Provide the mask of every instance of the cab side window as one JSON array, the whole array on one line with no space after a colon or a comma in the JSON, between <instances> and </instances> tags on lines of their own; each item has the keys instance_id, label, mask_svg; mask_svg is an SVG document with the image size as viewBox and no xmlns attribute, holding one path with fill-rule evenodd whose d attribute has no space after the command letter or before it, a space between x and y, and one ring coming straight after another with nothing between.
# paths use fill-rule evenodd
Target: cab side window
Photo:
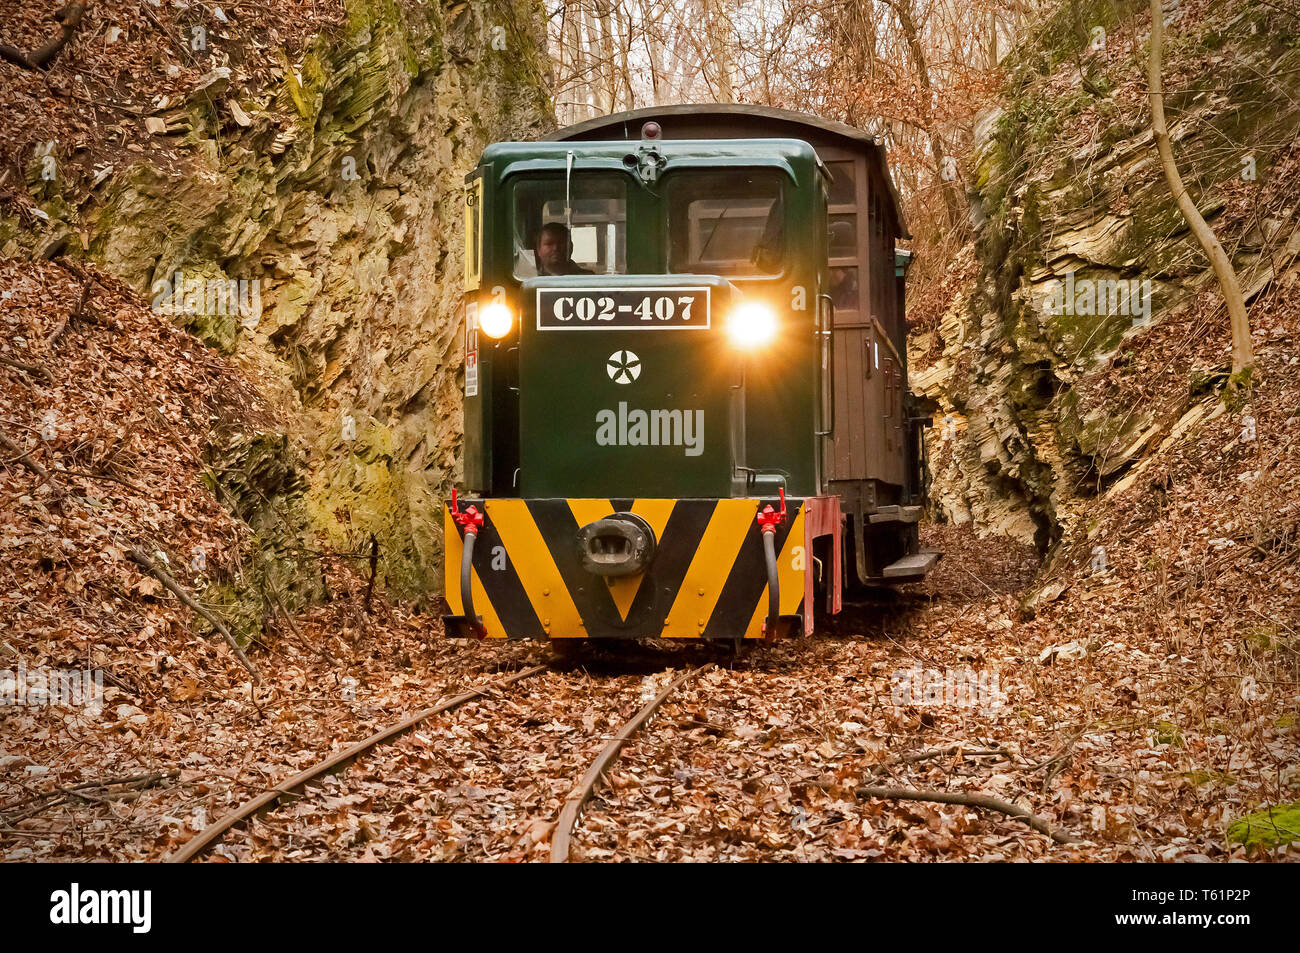
<instances>
[{"instance_id":1,"label":"cab side window","mask_svg":"<svg viewBox=\"0 0 1300 953\"><path fill-rule=\"evenodd\" d=\"M584 274L626 274L626 181L623 177L575 173L572 178L567 213L565 176L548 175L523 179L516 182L513 189L513 275L519 279L549 275Z\"/></svg>"},{"instance_id":2,"label":"cab side window","mask_svg":"<svg viewBox=\"0 0 1300 953\"><path fill-rule=\"evenodd\" d=\"M672 175L667 184L669 251L669 271L674 272L744 276L780 274L785 259L784 216L780 177L773 172L722 171L680 172Z\"/></svg>"}]
</instances>

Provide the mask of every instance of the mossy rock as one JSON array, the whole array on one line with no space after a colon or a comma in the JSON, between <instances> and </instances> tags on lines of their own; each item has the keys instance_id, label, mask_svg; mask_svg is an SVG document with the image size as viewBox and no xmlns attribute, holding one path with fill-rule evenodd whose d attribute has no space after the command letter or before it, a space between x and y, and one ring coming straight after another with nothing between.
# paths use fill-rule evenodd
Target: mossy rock
<instances>
[{"instance_id":1,"label":"mossy rock","mask_svg":"<svg viewBox=\"0 0 1300 953\"><path fill-rule=\"evenodd\" d=\"M1187 772L1182 772L1181 776L1186 778L1198 786L1213 783L1228 785L1235 783L1236 778L1227 772L1216 770L1195 769Z\"/></svg>"},{"instance_id":2,"label":"mossy rock","mask_svg":"<svg viewBox=\"0 0 1300 953\"><path fill-rule=\"evenodd\" d=\"M1267 625L1262 625L1249 629L1244 633L1243 637L1249 648L1265 651L1270 651L1280 649L1286 646L1286 640L1277 626Z\"/></svg>"},{"instance_id":3,"label":"mossy rock","mask_svg":"<svg viewBox=\"0 0 1300 953\"><path fill-rule=\"evenodd\" d=\"M1184 747L1185 743L1180 729L1170 721L1161 721L1153 724L1153 741L1155 745L1168 745L1174 747Z\"/></svg>"},{"instance_id":4,"label":"mossy rock","mask_svg":"<svg viewBox=\"0 0 1300 953\"><path fill-rule=\"evenodd\" d=\"M211 598L224 605L234 628L255 625L260 629L260 619L268 604L292 612L325 597L314 537L309 528L309 516L303 499L306 487L293 446L284 434L269 432L237 438L229 448L217 456L207 481L219 494L220 500L248 524L253 533L240 577L232 582L228 592L217 591Z\"/></svg>"},{"instance_id":5,"label":"mossy rock","mask_svg":"<svg viewBox=\"0 0 1300 953\"><path fill-rule=\"evenodd\" d=\"M224 623L242 649L246 647L263 632L266 605L261 596L254 587L237 583L219 583L208 586L203 592L200 602ZM210 638L217 636L217 632L201 616L195 615L195 626L199 632Z\"/></svg>"},{"instance_id":6,"label":"mossy rock","mask_svg":"<svg viewBox=\"0 0 1300 953\"><path fill-rule=\"evenodd\" d=\"M1238 818L1228 826L1227 835L1228 841L1249 847L1260 845L1268 849L1300 839L1300 800L1288 804L1272 805L1260 811Z\"/></svg>"}]
</instances>

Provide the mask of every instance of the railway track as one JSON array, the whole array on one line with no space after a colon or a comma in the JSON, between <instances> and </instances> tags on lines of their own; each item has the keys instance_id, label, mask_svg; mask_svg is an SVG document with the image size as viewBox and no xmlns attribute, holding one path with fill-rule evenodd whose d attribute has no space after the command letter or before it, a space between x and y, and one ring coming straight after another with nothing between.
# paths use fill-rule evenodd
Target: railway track
<instances>
[{"instance_id":1,"label":"railway track","mask_svg":"<svg viewBox=\"0 0 1300 953\"><path fill-rule=\"evenodd\" d=\"M548 670L548 665L535 665L485 685L448 698L336 753L253 798L209 826L164 860L173 863L189 862L201 856L219 842L227 833L255 817L269 813L279 806L301 795L312 782L339 771L369 752L397 739L432 718ZM550 862L565 862L569 860L575 829L584 807L594 795L599 784L626 744L670 697L687 682L711 667L711 663L695 667L674 678L615 732L593 759L580 780L564 800L553 828L550 849Z\"/></svg>"},{"instance_id":2,"label":"railway track","mask_svg":"<svg viewBox=\"0 0 1300 953\"><path fill-rule=\"evenodd\" d=\"M660 706L682 685L710 667L711 663L690 670L672 681L616 732L589 767L578 785L566 800L560 813L552 839L550 860L553 864L569 862L573 833L584 806L592 797L601 778L618 757L625 744L651 717Z\"/></svg>"},{"instance_id":3,"label":"railway track","mask_svg":"<svg viewBox=\"0 0 1300 953\"><path fill-rule=\"evenodd\" d=\"M198 857L236 826L261 813L272 809L284 800L298 794L312 781L343 768L370 750L398 738L429 719L547 670L548 666L534 665L480 687L448 698L354 744L284 781L210 825L176 851L164 858L167 863L186 863Z\"/></svg>"}]
</instances>

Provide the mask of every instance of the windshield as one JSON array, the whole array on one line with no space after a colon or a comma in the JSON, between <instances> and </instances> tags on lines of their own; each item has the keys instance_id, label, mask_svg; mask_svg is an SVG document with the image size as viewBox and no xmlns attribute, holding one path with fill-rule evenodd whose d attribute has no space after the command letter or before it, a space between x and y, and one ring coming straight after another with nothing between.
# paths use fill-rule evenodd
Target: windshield
<instances>
[{"instance_id":1,"label":"windshield","mask_svg":"<svg viewBox=\"0 0 1300 953\"><path fill-rule=\"evenodd\" d=\"M783 209L779 174L763 171L728 170L701 172L683 172L672 176L667 187L670 272L704 273L735 276L779 274L784 257Z\"/></svg>"},{"instance_id":2,"label":"windshield","mask_svg":"<svg viewBox=\"0 0 1300 953\"><path fill-rule=\"evenodd\" d=\"M566 187L564 174L517 180L513 190L514 218L513 222L514 276L519 279L548 275L595 274L626 274L626 179L622 176L574 172L572 176L569 208L566 216Z\"/></svg>"}]
</instances>

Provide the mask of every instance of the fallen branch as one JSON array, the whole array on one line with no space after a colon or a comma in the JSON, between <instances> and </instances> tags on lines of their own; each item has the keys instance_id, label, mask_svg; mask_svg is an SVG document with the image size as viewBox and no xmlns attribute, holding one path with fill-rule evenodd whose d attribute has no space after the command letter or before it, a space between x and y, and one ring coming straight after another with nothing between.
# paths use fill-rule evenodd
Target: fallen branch
<instances>
[{"instance_id":1,"label":"fallen branch","mask_svg":"<svg viewBox=\"0 0 1300 953\"><path fill-rule=\"evenodd\" d=\"M45 341L47 349L52 349L66 330L69 324L70 316L63 316L54 329Z\"/></svg>"},{"instance_id":2,"label":"fallen branch","mask_svg":"<svg viewBox=\"0 0 1300 953\"><path fill-rule=\"evenodd\" d=\"M50 482L51 474L45 467L33 460L26 450L0 431L0 444L13 453L17 455L17 459L23 463L44 482Z\"/></svg>"},{"instance_id":3,"label":"fallen branch","mask_svg":"<svg viewBox=\"0 0 1300 953\"><path fill-rule=\"evenodd\" d=\"M212 613L201 605L166 571L155 565L152 559L139 549L133 548L127 554L128 558L152 575L187 606L206 620L221 634L243 666L252 674L254 684L260 684L259 674L226 626Z\"/></svg>"},{"instance_id":4,"label":"fallen branch","mask_svg":"<svg viewBox=\"0 0 1300 953\"><path fill-rule=\"evenodd\" d=\"M106 480L123 485L142 495L146 492L140 487L126 480L107 474L88 473L84 471L55 468L51 471L35 461L22 447L0 432L0 444L16 455L16 459L24 464L43 481L49 482L54 474L93 480Z\"/></svg>"},{"instance_id":5,"label":"fallen branch","mask_svg":"<svg viewBox=\"0 0 1300 953\"><path fill-rule=\"evenodd\" d=\"M24 372L42 377L48 382L53 382L53 375L48 369L42 366L29 364L0 356L0 364L11 367Z\"/></svg>"},{"instance_id":6,"label":"fallen branch","mask_svg":"<svg viewBox=\"0 0 1300 953\"><path fill-rule=\"evenodd\" d=\"M952 792L869 786L860 786L853 791L857 796L881 799L913 800L953 804L981 808L998 812L1023 821L1031 827L1061 844L1077 844L1085 841L1055 829L1045 820L1021 807L991 796L961 792Z\"/></svg>"},{"instance_id":7,"label":"fallen branch","mask_svg":"<svg viewBox=\"0 0 1300 953\"><path fill-rule=\"evenodd\" d=\"M959 754L972 757L997 755L1007 760L1013 760L1011 753L1004 748L990 749L967 749L961 745L955 745L950 747L939 749L932 749L901 755L888 761L874 765L869 769L874 773L882 773L891 767L904 764L911 764L940 757Z\"/></svg>"},{"instance_id":8,"label":"fallen branch","mask_svg":"<svg viewBox=\"0 0 1300 953\"><path fill-rule=\"evenodd\" d=\"M179 777L179 769L79 783L69 787L57 787L49 791L30 795L5 805L1 809L6 812L37 802L37 806L19 814L6 814L0 822L9 825L40 813L64 802L70 796L89 801L104 801L117 799L125 793L141 791L156 784ZM103 798L84 793L96 789L108 792ZM107 791L111 788L118 788L118 791Z\"/></svg>"},{"instance_id":9,"label":"fallen branch","mask_svg":"<svg viewBox=\"0 0 1300 953\"><path fill-rule=\"evenodd\" d=\"M1009 761L1014 759L1013 754L1004 748L988 749L969 749L962 745L956 745L945 748L926 750L904 754L880 763L870 766L869 771L874 774L885 773L889 768L901 765L912 764L940 757L960 754L964 757L979 757L998 756ZM825 790L844 786L842 782L816 780L790 782L790 787L815 788Z\"/></svg>"},{"instance_id":10,"label":"fallen branch","mask_svg":"<svg viewBox=\"0 0 1300 953\"><path fill-rule=\"evenodd\" d=\"M372 599L379 558L379 547L375 533L370 533L370 550L368 559L369 573L364 599L364 609L368 616L372 609Z\"/></svg>"},{"instance_id":11,"label":"fallen branch","mask_svg":"<svg viewBox=\"0 0 1300 953\"><path fill-rule=\"evenodd\" d=\"M43 71L67 44L80 26L88 5L80 0L74 0L55 13L55 19L60 23L60 34L29 54L10 46L0 44L0 58L30 70Z\"/></svg>"},{"instance_id":12,"label":"fallen branch","mask_svg":"<svg viewBox=\"0 0 1300 953\"><path fill-rule=\"evenodd\" d=\"M106 480L126 487L139 494L144 495L146 491L141 487L127 480L105 473L94 473L85 471L56 468L53 472L57 474L91 480Z\"/></svg>"}]
</instances>

